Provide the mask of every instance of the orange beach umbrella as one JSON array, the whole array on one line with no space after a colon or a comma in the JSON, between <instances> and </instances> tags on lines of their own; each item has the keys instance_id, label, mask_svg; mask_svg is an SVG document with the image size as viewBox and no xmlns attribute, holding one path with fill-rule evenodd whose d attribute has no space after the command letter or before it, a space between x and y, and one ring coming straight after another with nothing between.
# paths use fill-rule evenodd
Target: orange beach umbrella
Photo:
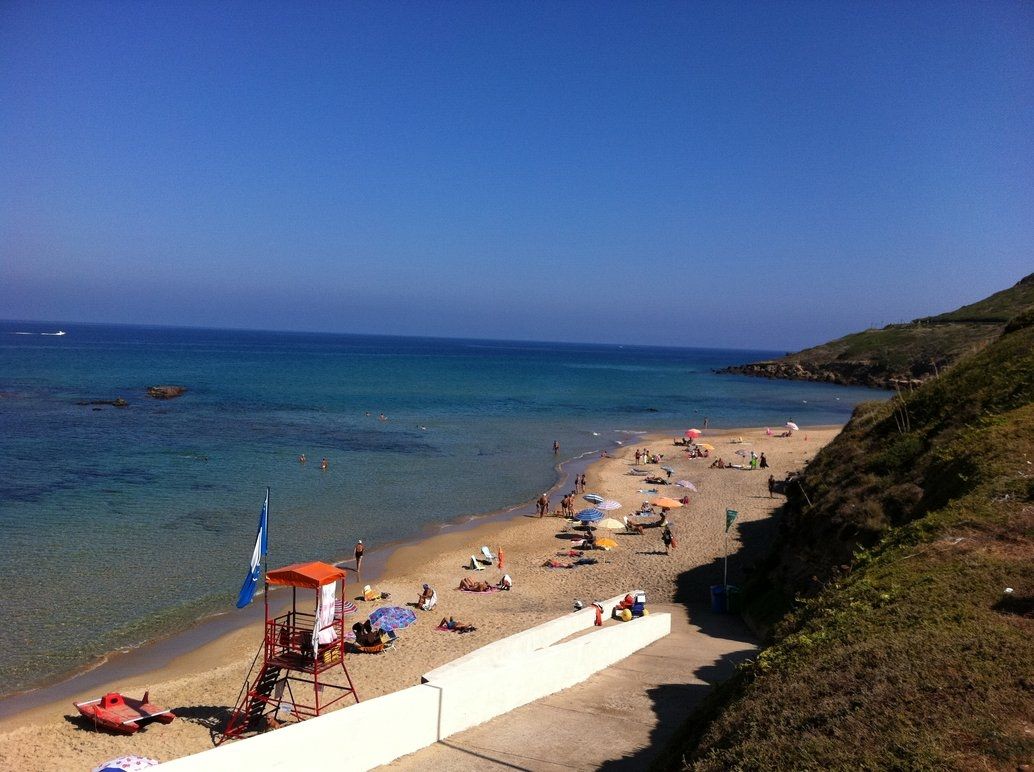
<instances>
[{"instance_id":1,"label":"orange beach umbrella","mask_svg":"<svg viewBox=\"0 0 1034 772\"><path fill-rule=\"evenodd\" d=\"M682 508L683 504L680 501L667 497L660 497L653 499L651 503L656 506L666 509Z\"/></svg>"}]
</instances>

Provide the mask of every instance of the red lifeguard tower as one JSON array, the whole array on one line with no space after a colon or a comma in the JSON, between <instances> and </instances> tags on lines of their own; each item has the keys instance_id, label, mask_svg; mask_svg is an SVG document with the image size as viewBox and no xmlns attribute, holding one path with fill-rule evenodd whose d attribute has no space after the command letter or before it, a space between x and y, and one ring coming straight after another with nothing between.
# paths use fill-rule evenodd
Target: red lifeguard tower
<instances>
[{"instance_id":1,"label":"red lifeguard tower","mask_svg":"<svg viewBox=\"0 0 1034 772\"><path fill-rule=\"evenodd\" d=\"M332 705L351 695L355 701L359 699L345 664L346 643L342 610L346 572L323 562L295 563L267 573L265 583L265 627L263 647L257 654L231 715L217 742L259 732L276 724L268 719L287 709L286 715L299 720L319 715ZM270 585L292 587L291 610L271 619L268 599ZM315 613L299 612L297 606L299 589L313 591L316 599ZM343 684L341 674L328 672L339 669L343 675Z\"/></svg>"}]
</instances>

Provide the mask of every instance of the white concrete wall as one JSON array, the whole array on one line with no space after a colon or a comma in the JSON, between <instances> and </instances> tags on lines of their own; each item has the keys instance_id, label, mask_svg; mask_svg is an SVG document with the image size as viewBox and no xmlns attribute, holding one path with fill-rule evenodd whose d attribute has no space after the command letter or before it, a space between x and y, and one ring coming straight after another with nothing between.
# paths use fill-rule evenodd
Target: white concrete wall
<instances>
[{"instance_id":1,"label":"white concrete wall","mask_svg":"<svg viewBox=\"0 0 1034 772\"><path fill-rule=\"evenodd\" d=\"M244 740L231 741L211 750L161 764L162 772L223 772L227 770L312 770L357 771L368 770L432 744L438 740L439 691L425 686L416 686L340 709L321 717L308 720Z\"/></svg>"},{"instance_id":2,"label":"white concrete wall","mask_svg":"<svg viewBox=\"0 0 1034 772\"><path fill-rule=\"evenodd\" d=\"M511 657L451 671L430 681L427 685L440 688L442 695L439 734L442 739L548 695L573 686L668 634L671 628L670 614L656 614L602 629L567 642L534 651L522 657Z\"/></svg>"},{"instance_id":3,"label":"white concrete wall","mask_svg":"<svg viewBox=\"0 0 1034 772\"><path fill-rule=\"evenodd\" d=\"M494 662L524 655L549 646L574 634L590 628L595 624L595 610L591 605L580 611L571 613L488 644L468 654L423 675L424 682L433 682L454 671L466 669L484 662ZM610 617L613 607L624 599L625 593L602 602L604 619Z\"/></svg>"},{"instance_id":4,"label":"white concrete wall","mask_svg":"<svg viewBox=\"0 0 1034 772\"><path fill-rule=\"evenodd\" d=\"M287 770L302 769L369 770L542 697L574 685L671 632L670 614L657 614L596 630L563 643L555 643L580 631L592 628L596 611L590 607L488 645L424 676L425 684L389 694L245 740L232 741L211 750L160 765L170 772L203 772L234 769ZM606 617L623 594L604 603Z\"/></svg>"}]
</instances>

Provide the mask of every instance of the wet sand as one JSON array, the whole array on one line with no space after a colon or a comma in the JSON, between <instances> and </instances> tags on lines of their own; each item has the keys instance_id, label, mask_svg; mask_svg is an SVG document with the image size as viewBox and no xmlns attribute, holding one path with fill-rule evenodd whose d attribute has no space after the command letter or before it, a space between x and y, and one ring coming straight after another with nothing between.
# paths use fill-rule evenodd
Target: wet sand
<instances>
[{"instance_id":1,"label":"wet sand","mask_svg":"<svg viewBox=\"0 0 1034 772\"><path fill-rule=\"evenodd\" d=\"M417 623L401 632L397 650L375 655L350 654L346 662L361 699L367 699L418 683L421 674L491 641L568 612L576 599L586 603L636 587L658 602L687 599L706 601L706 585L721 580L725 508L739 510L737 525L730 533L730 552L738 549L741 531L751 539L753 548L763 548L771 532L763 524L780 500L768 497L766 472L708 469L714 456L741 461L733 452L750 447L765 453L776 479L801 466L839 431L839 427L805 427L791 438L767 437L761 428L710 432L702 439L716 446L711 459L687 459L668 435L629 440L665 456L661 464L673 466L672 481L687 479L697 487L689 506L670 514L679 547L665 556L659 528L648 528L643 536L598 532L619 542L616 550L586 553L602 562L570 569L551 569L541 566L547 558L570 562L559 555L580 532L562 519L524 515L522 509L445 528L427 539L393 548L374 587L391 594L390 605L414 602L423 581L438 591L438 608L418 614ZM164 761L211 747L210 729L222 721L233 704L261 642L261 622L255 621L180 653L159 668L131 675L124 669L116 683L75 681L58 702L38 704L0 721L0 767L35 770L89 768L106 759L132 752ZM155 724L128 738L97 732L80 721L71 703L115 689L136 696L149 688L153 702L174 708L180 717L170 725ZM624 508L611 513L619 520L651 496L637 491L657 487L660 494L681 498L687 491L680 487L644 485L642 478L629 475L634 447L630 445L587 467L587 491L620 501ZM482 544L505 553L504 569L493 566L474 577L494 583L506 572L514 578L513 591L481 595L458 592L459 579L474 573L463 568ZM438 620L449 615L477 626L477 631L463 635L435 631ZM375 567L368 565L365 579L349 578L346 595L355 598ZM346 621L361 620L381 603L359 603L360 612ZM730 578L738 575L743 557L730 558ZM563 489L552 494L553 508L571 485L562 481ZM647 465L652 472L665 476L659 465ZM577 498L576 508L589 505ZM681 591L675 580L683 574Z\"/></svg>"}]
</instances>

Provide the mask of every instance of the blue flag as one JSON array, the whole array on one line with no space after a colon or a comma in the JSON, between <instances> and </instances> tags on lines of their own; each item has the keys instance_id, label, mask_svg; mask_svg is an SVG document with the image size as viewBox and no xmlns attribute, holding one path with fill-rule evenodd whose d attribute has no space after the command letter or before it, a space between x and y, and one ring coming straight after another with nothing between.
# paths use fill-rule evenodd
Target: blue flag
<instances>
[{"instance_id":1,"label":"blue flag","mask_svg":"<svg viewBox=\"0 0 1034 772\"><path fill-rule=\"evenodd\" d=\"M243 584L236 604L237 608L243 608L249 604L253 598L261 573L261 561L268 551L268 514L269 490L267 486L265 499L261 512L256 539L248 574Z\"/></svg>"}]
</instances>

